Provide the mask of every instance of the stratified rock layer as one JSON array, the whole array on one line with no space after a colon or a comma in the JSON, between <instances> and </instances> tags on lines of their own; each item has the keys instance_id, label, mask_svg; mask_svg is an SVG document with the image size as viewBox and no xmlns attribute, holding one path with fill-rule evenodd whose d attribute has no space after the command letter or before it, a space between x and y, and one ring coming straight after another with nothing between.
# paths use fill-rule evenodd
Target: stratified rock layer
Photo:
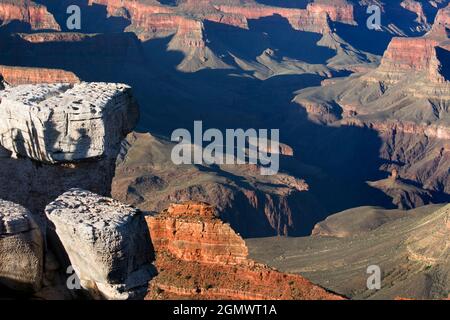
<instances>
[{"instance_id":1,"label":"stratified rock layer","mask_svg":"<svg viewBox=\"0 0 450 320\"><path fill-rule=\"evenodd\" d=\"M73 73L68 71L58 69L38 68L17 67L13 66L8 66L0 65L0 73L3 78L8 84L12 85L31 84L54 83L79 83L80 79Z\"/></svg>"},{"instance_id":2,"label":"stratified rock layer","mask_svg":"<svg viewBox=\"0 0 450 320\"><path fill-rule=\"evenodd\" d=\"M42 286L43 268L44 244L43 235L37 224L28 210L21 206L11 202L0 200L0 284L14 290L36 291Z\"/></svg>"},{"instance_id":3,"label":"stratified rock layer","mask_svg":"<svg viewBox=\"0 0 450 320\"><path fill-rule=\"evenodd\" d=\"M49 13L46 7L27 0L0 0L0 18L2 25L5 25L12 22L19 22L27 24L32 30L55 30L59 31L60 27L51 13Z\"/></svg>"},{"instance_id":4,"label":"stratified rock layer","mask_svg":"<svg viewBox=\"0 0 450 320\"><path fill-rule=\"evenodd\" d=\"M91 292L95 297L110 299L126 299L138 297L141 292L146 286L151 275L149 266L151 257L151 248L143 214L138 210L111 199L78 189L74 189L67 192L46 207L46 214L65 250L76 273L81 281L82 286Z\"/></svg>"},{"instance_id":5,"label":"stratified rock layer","mask_svg":"<svg viewBox=\"0 0 450 320\"><path fill-rule=\"evenodd\" d=\"M248 253L244 240L234 232L229 225L216 218L214 210L211 206L192 202L179 205L171 205L167 210L156 216L147 219L155 250L162 252L168 252L181 260L231 265L238 264L246 260Z\"/></svg>"},{"instance_id":6,"label":"stratified rock layer","mask_svg":"<svg viewBox=\"0 0 450 320\"><path fill-rule=\"evenodd\" d=\"M204 203L187 202L183 204L171 205L169 209L156 216L148 216L147 220L156 254L156 266L159 274L150 281L147 299L297 299L343 299L340 296L330 293L300 276L281 273L264 265L256 263L248 258L248 250L242 238L216 216L212 207Z\"/></svg>"},{"instance_id":7,"label":"stratified rock layer","mask_svg":"<svg viewBox=\"0 0 450 320\"><path fill-rule=\"evenodd\" d=\"M8 88L1 93L0 114L0 143L7 149L19 155L43 162L49 163L68 162L103 157L114 157L118 145L125 134L129 133L136 123L138 116L138 109L129 87L121 84L91 83L81 83L76 85L60 84L25 85Z\"/></svg>"}]
</instances>

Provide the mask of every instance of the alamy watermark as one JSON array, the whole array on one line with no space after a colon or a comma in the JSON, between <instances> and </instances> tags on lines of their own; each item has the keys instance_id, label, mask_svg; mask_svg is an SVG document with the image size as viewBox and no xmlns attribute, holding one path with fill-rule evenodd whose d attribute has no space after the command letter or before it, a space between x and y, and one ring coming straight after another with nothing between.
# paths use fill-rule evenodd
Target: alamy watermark
<instances>
[{"instance_id":1,"label":"alamy watermark","mask_svg":"<svg viewBox=\"0 0 450 320\"><path fill-rule=\"evenodd\" d=\"M73 266L70 265L67 269L66 272L68 276L66 283L67 288L70 290L80 290L81 288L81 282L73 267Z\"/></svg>"},{"instance_id":2,"label":"alamy watermark","mask_svg":"<svg viewBox=\"0 0 450 320\"><path fill-rule=\"evenodd\" d=\"M71 16L69 16L66 22L67 29L72 30L81 30L81 8L77 5L71 5L67 8L66 13Z\"/></svg>"},{"instance_id":3,"label":"alamy watermark","mask_svg":"<svg viewBox=\"0 0 450 320\"><path fill-rule=\"evenodd\" d=\"M381 268L377 265L372 265L367 268L367 274L371 275L367 278L367 288L370 290L380 290L381 288L382 277Z\"/></svg>"},{"instance_id":4,"label":"alamy watermark","mask_svg":"<svg viewBox=\"0 0 450 320\"><path fill-rule=\"evenodd\" d=\"M280 148L279 137L279 129L273 129L269 130L265 129L226 129L224 134L218 129L208 129L203 132L203 125L202 121L194 121L194 135L192 136L189 130L185 129L177 129L172 133L171 140L179 143L172 149L171 158L174 164L219 165L223 164L236 165L252 164L261 166L260 171L262 175L274 175L278 173L279 169ZM203 143L207 143L206 147Z\"/></svg>"},{"instance_id":5,"label":"alamy watermark","mask_svg":"<svg viewBox=\"0 0 450 320\"><path fill-rule=\"evenodd\" d=\"M368 7L366 12L367 14L371 14L367 20L366 24L368 29L371 30L381 30L381 11L382 11L380 7L376 5L372 5Z\"/></svg>"}]
</instances>

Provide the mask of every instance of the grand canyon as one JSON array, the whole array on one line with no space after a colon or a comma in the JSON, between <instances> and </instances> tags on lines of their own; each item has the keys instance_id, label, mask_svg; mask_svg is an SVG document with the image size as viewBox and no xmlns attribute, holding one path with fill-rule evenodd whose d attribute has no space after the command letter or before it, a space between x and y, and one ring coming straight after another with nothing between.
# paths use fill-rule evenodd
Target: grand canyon
<instances>
[{"instance_id":1,"label":"grand canyon","mask_svg":"<svg viewBox=\"0 0 450 320\"><path fill-rule=\"evenodd\" d=\"M71 300L337 300L450 299L450 0L0 0L0 299ZM181 128L194 132L195 121L212 131L277 129L280 141L269 140L266 152L280 160L276 174L261 175L263 164L244 161L233 164L197 162L179 164L173 161L174 133ZM249 138L239 151L249 160L253 148ZM372 270L379 270L379 284L371 288ZM370 26L370 20L378 11L380 24ZM193 143L188 150L205 147Z\"/></svg>"}]
</instances>

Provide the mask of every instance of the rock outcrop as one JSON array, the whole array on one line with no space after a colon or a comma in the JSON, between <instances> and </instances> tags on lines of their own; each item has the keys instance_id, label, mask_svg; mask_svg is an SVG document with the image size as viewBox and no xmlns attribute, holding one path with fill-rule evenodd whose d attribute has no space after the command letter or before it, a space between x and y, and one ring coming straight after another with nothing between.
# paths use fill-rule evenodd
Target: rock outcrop
<instances>
[{"instance_id":1,"label":"rock outcrop","mask_svg":"<svg viewBox=\"0 0 450 320\"><path fill-rule=\"evenodd\" d=\"M337 300L343 298L313 284L299 275L284 274L248 259L248 250L242 238L216 216L212 207L203 203L188 202L183 204L171 205L168 210L164 211L159 215L147 217L150 232L156 255L155 265L159 274L150 281L147 299L279 299L300 299ZM277 286L275 291L272 286Z\"/></svg>"},{"instance_id":2,"label":"rock outcrop","mask_svg":"<svg viewBox=\"0 0 450 320\"><path fill-rule=\"evenodd\" d=\"M377 71L380 75L380 78L390 83L399 81L407 74L413 72L430 72L430 68L435 65L431 64L436 57L436 49L439 45L439 42L435 40L427 38L393 38L383 57L381 64Z\"/></svg>"},{"instance_id":3,"label":"rock outcrop","mask_svg":"<svg viewBox=\"0 0 450 320\"><path fill-rule=\"evenodd\" d=\"M40 68L36 68L20 67L0 65L0 74L7 83L14 86L18 85L27 84L57 83L70 83L74 84L80 82L80 79L72 72L67 71L59 69Z\"/></svg>"},{"instance_id":4,"label":"rock outcrop","mask_svg":"<svg viewBox=\"0 0 450 320\"><path fill-rule=\"evenodd\" d=\"M113 157L123 136L133 128L137 121L138 108L128 86L117 84L95 83L83 83L74 85L62 84L34 85L23 85L6 89L1 93L0 114L0 143L7 149L16 154L42 162L51 163L70 162L103 157Z\"/></svg>"},{"instance_id":5,"label":"rock outcrop","mask_svg":"<svg viewBox=\"0 0 450 320\"><path fill-rule=\"evenodd\" d=\"M170 253L176 258L181 260L205 263L232 265L240 264L246 260L248 253L244 240L234 232L229 225L224 223L215 216L215 212L213 208L206 204L192 202L178 205L172 205L165 211L156 216L147 218L153 244L156 251Z\"/></svg>"},{"instance_id":6,"label":"rock outcrop","mask_svg":"<svg viewBox=\"0 0 450 320\"><path fill-rule=\"evenodd\" d=\"M2 0L0 3L0 18L2 25L6 25L9 23L18 21L26 24L33 30L50 30L61 31L60 27L51 13L49 13L46 7L31 1L25 0Z\"/></svg>"},{"instance_id":7,"label":"rock outcrop","mask_svg":"<svg viewBox=\"0 0 450 320\"><path fill-rule=\"evenodd\" d=\"M5 286L13 290L34 292L39 290L42 285L44 265L44 233L35 221L30 211L21 206L11 202L0 200L0 286Z\"/></svg>"},{"instance_id":8,"label":"rock outcrop","mask_svg":"<svg viewBox=\"0 0 450 320\"><path fill-rule=\"evenodd\" d=\"M110 299L124 299L137 298L144 291L151 276L151 249L148 232L142 212L111 199L78 189L71 189L46 207L46 214L51 224L50 229L56 233L68 257L73 268L81 281L81 285L95 297Z\"/></svg>"}]
</instances>

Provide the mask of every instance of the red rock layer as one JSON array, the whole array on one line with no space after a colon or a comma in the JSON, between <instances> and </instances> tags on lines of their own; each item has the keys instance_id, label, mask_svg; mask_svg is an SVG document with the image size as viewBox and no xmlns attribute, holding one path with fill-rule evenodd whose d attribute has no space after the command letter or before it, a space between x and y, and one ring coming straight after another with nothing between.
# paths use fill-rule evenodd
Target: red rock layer
<instances>
[{"instance_id":1,"label":"red rock layer","mask_svg":"<svg viewBox=\"0 0 450 320\"><path fill-rule=\"evenodd\" d=\"M0 2L0 19L4 25L10 22L14 21L18 21L26 23L30 25L33 30L60 30L60 27L57 23L53 16L47 11L46 7L28 2L20 1L15 1L11 2Z\"/></svg>"},{"instance_id":2,"label":"red rock layer","mask_svg":"<svg viewBox=\"0 0 450 320\"><path fill-rule=\"evenodd\" d=\"M81 81L74 73L67 71L58 69L36 68L19 67L9 66L0 66L0 73L3 77L6 82L11 85L29 84L48 83L77 83Z\"/></svg>"},{"instance_id":3,"label":"red rock layer","mask_svg":"<svg viewBox=\"0 0 450 320\"><path fill-rule=\"evenodd\" d=\"M383 57L380 65L375 72L367 74L366 80L383 81L394 83L402 79L408 74L413 73L415 74L423 72L432 83L445 83L448 79L445 78L446 74L446 66L445 62L440 59L447 59L450 48L447 44L433 37L422 37L420 38L393 38L386 51ZM439 57L438 51L442 52Z\"/></svg>"},{"instance_id":4,"label":"red rock layer","mask_svg":"<svg viewBox=\"0 0 450 320\"><path fill-rule=\"evenodd\" d=\"M242 28L248 28L247 19L257 19L275 15L279 15L287 19L294 28L301 30L320 32L329 32L328 19L341 22L354 24L353 6L344 1L332 2L321 2L309 4L307 9L284 8L259 5L255 2L249 1L243 4L231 2L227 5L215 5L213 1L206 1L184 2L178 7L164 6L155 1L144 3L138 1L124 0L89 0L89 4L101 4L107 7L108 14L112 16L124 15L131 20L131 28L139 34L140 38L147 39L156 35L159 36L174 33L181 29L186 31L197 32L198 28L195 22L200 22L204 20L209 20ZM184 14L189 12L189 16Z\"/></svg>"},{"instance_id":5,"label":"red rock layer","mask_svg":"<svg viewBox=\"0 0 450 320\"><path fill-rule=\"evenodd\" d=\"M353 6L345 1L339 1L335 0L328 2L317 2L308 4L307 11L311 13L326 13L332 21L342 22L349 24L355 24L354 15L354 10Z\"/></svg>"},{"instance_id":6,"label":"red rock layer","mask_svg":"<svg viewBox=\"0 0 450 320\"><path fill-rule=\"evenodd\" d=\"M388 70L394 70L402 72L413 71L421 71L429 69L430 62L434 53L434 49L439 43L438 41L425 38L393 38L387 49L382 59L381 68Z\"/></svg>"},{"instance_id":7,"label":"red rock layer","mask_svg":"<svg viewBox=\"0 0 450 320\"><path fill-rule=\"evenodd\" d=\"M180 205L171 205L169 209L156 216L147 217L151 238L156 254L156 266L159 274L151 280L146 299L237 299L241 300L280 299L339 300L343 298L313 284L299 275L285 274L248 259L248 250L243 239L232 230L229 225L224 223L216 216L212 207L203 203L188 202Z\"/></svg>"},{"instance_id":8,"label":"red rock layer","mask_svg":"<svg viewBox=\"0 0 450 320\"><path fill-rule=\"evenodd\" d=\"M229 225L224 223L219 219L215 218L213 208L204 204L189 203L181 205L171 205L168 210L155 217L149 217L147 220L155 250L158 252L166 251L181 260L228 265L232 265L239 264L245 261L248 254L248 250L243 239L234 232Z\"/></svg>"}]
</instances>

